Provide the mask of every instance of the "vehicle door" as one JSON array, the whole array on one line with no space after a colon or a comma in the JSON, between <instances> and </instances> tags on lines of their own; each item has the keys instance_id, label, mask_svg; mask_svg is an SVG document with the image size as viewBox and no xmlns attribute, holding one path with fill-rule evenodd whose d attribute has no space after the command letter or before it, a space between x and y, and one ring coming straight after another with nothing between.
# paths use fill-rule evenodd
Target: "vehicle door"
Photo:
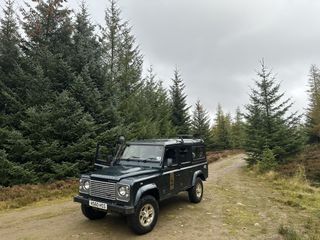
<instances>
[{"instance_id":1,"label":"vehicle door","mask_svg":"<svg viewBox=\"0 0 320 240\"><path fill-rule=\"evenodd\" d=\"M161 193L164 197L168 196L173 195L179 191L179 186L180 178L179 180L180 175L179 170L180 166L179 165L179 161L176 147L172 146L173 147L166 147L165 151L164 158L163 172L161 182L162 182Z\"/></svg>"},{"instance_id":2,"label":"vehicle door","mask_svg":"<svg viewBox=\"0 0 320 240\"><path fill-rule=\"evenodd\" d=\"M192 181L192 157L191 146L179 146L178 149L178 156L180 168L180 170L177 177L178 177L179 181L179 188L182 190L184 190L190 187L191 187Z\"/></svg>"},{"instance_id":3,"label":"vehicle door","mask_svg":"<svg viewBox=\"0 0 320 240\"><path fill-rule=\"evenodd\" d=\"M205 148L206 147L198 145L200 146L193 146L192 149L192 165L194 166L192 169L192 174L196 171L200 170L204 173L205 177L208 176L208 171L207 166L204 166L204 165L206 162L206 157Z\"/></svg>"}]
</instances>

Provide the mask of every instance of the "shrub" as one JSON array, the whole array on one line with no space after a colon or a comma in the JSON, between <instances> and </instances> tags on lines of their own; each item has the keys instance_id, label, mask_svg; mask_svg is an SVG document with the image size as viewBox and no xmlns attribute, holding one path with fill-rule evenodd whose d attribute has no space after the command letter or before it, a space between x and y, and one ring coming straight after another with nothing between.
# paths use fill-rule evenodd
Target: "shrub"
<instances>
[{"instance_id":1,"label":"shrub","mask_svg":"<svg viewBox=\"0 0 320 240\"><path fill-rule=\"evenodd\" d=\"M264 150L263 153L261 160L258 163L258 168L260 172L266 172L274 169L277 165L277 163L275 155L272 150L271 150L268 148Z\"/></svg>"},{"instance_id":2,"label":"shrub","mask_svg":"<svg viewBox=\"0 0 320 240\"><path fill-rule=\"evenodd\" d=\"M34 174L23 168L23 166L11 162L7 159L7 155L4 150L0 150L0 186L9 186L17 184L25 183L29 183L33 181L34 179Z\"/></svg>"}]
</instances>

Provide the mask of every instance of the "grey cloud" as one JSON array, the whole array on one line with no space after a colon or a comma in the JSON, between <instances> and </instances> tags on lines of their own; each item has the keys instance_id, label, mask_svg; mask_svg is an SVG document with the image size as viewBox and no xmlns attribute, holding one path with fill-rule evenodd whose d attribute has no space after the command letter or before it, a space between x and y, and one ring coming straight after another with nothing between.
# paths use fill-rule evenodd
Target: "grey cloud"
<instances>
[{"instance_id":1,"label":"grey cloud","mask_svg":"<svg viewBox=\"0 0 320 240\"><path fill-rule=\"evenodd\" d=\"M226 111L234 111L237 106L241 106L248 101L248 86L252 84L255 77L255 70L259 68L259 59L264 58L267 64L273 69L282 85L282 90L286 92L288 97L292 96L295 103L295 108L301 112L306 106L307 97L306 88L309 68L312 63L320 64L319 46L320 38L320 32L317 24L320 20L320 1L314 0L217 0L117 0L122 9L123 18L129 20L145 58L146 67L151 63L159 76L168 87L175 64L180 68L187 87L186 91L189 96L189 104L193 104L199 98L211 114L214 112L218 103L222 104ZM94 23L104 23L104 11L108 1L94 0L87 1ZM80 3L76 0L70 0L69 4L74 7L78 7Z\"/></svg>"}]
</instances>

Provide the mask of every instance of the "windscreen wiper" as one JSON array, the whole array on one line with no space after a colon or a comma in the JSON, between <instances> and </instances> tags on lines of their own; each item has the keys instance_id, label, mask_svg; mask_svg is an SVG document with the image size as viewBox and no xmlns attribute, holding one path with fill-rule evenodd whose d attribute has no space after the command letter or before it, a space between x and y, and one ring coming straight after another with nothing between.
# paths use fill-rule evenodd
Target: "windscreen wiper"
<instances>
[{"instance_id":1,"label":"windscreen wiper","mask_svg":"<svg viewBox=\"0 0 320 240\"><path fill-rule=\"evenodd\" d=\"M135 156L131 156L127 158L122 158L119 160L128 161L132 160L137 161L141 161L141 159L139 157Z\"/></svg>"},{"instance_id":2,"label":"windscreen wiper","mask_svg":"<svg viewBox=\"0 0 320 240\"><path fill-rule=\"evenodd\" d=\"M119 160L123 160L126 161L133 160L139 162L144 162L142 163L151 162L158 162L156 161L157 159L153 157L145 159L141 159L140 157L134 156L130 156L132 157L121 159Z\"/></svg>"},{"instance_id":3,"label":"windscreen wiper","mask_svg":"<svg viewBox=\"0 0 320 240\"><path fill-rule=\"evenodd\" d=\"M154 163L157 162L155 163L159 162L161 162L156 159L157 158L152 157L150 158L144 159L141 161L146 162L150 162Z\"/></svg>"}]
</instances>

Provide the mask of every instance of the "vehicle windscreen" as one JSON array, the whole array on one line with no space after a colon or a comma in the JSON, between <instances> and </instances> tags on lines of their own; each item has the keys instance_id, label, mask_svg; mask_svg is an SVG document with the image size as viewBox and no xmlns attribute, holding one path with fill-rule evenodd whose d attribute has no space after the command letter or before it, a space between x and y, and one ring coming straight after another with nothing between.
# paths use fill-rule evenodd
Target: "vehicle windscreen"
<instances>
[{"instance_id":1,"label":"vehicle windscreen","mask_svg":"<svg viewBox=\"0 0 320 240\"><path fill-rule=\"evenodd\" d=\"M163 146L149 145L127 145L124 150L122 155L120 159L121 163L122 161L133 162L145 162L160 163L162 159L163 155L163 151L164 147Z\"/></svg>"}]
</instances>

